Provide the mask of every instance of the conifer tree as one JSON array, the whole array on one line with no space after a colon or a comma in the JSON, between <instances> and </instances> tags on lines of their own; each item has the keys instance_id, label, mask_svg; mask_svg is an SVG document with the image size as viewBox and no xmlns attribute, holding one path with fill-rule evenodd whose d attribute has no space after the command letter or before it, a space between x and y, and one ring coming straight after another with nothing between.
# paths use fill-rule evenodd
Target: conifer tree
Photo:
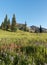
<instances>
[{"instance_id":1,"label":"conifer tree","mask_svg":"<svg viewBox=\"0 0 47 65\"><path fill-rule=\"evenodd\" d=\"M6 31L7 21L8 23L7 19L8 21L7 13L4 20L4 28Z\"/></svg>"},{"instance_id":2,"label":"conifer tree","mask_svg":"<svg viewBox=\"0 0 47 65\"><path fill-rule=\"evenodd\" d=\"M7 14L4 19L4 20L1 25L1 29L8 30L10 27L10 19L9 21Z\"/></svg>"},{"instance_id":3,"label":"conifer tree","mask_svg":"<svg viewBox=\"0 0 47 65\"><path fill-rule=\"evenodd\" d=\"M1 27L1 29L4 29L4 22L2 22Z\"/></svg>"},{"instance_id":4,"label":"conifer tree","mask_svg":"<svg viewBox=\"0 0 47 65\"><path fill-rule=\"evenodd\" d=\"M25 20L25 24L24 31L28 30L27 29L27 24Z\"/></svg>"},{"instance_id":5,"label":"conifer tree","mask_svg":"<svg viewBox=\"0 0 47 65\"><path fill-rule=\"evenodd\" d=\"M14 31L12 32L16 31L16 21L15 14L13 14L12 21L11 27L11 31Z\"/></svg>"},{"instance_id":6,"label":"conifer tree","mask_svg":"<svg viewBox=\"0 0 47 65\"><path fill-rule=\"evenodd\" d=\"M6 30L10 29L10 19L8 19L6 26Z\"/></svg>"},{"instance_id":7,"label":"conifer tree","mask_svg":"<svg viewBox=\"0 0 47 65\"><path fill-rule=\"evenodd\" d=\"M42 28L40 24L40 30L39 28L40 32L41 34L42 32Z\"/></svg>"}]
</instances>

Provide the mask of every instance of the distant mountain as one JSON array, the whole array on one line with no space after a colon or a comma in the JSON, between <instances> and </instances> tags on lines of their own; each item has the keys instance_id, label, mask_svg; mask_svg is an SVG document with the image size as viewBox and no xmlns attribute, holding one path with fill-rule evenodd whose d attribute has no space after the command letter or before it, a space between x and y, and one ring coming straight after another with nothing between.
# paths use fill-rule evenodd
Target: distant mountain
<instances>
[{"instance_id":1,"label":"distant mountain","mask_svg":"<svg viewBox=\"0 0 47 65\"><path fill-rule=\"evenodd\" d=\"M33 25L31 26L30 27L30 32L39 32L39 27ZM46 33L47 31L47 29L46 28L42 28L42 31Z\"/></svg>"},{"instance_id":2,"label":"distant mountain","mask_svg":"<svg viewBox=\"0 0 47 65\"><path fill-rule=\"evenodd\" d=\"M33 25L29 27L27 27L27 31L34 32L40 32L39 27ZM17 23L16 25L19 30L24 30L25 24L23 24ZM42 32L45 32L46 34L47 30L47 29L42 27Z\"/></svg>"}]
</instances>

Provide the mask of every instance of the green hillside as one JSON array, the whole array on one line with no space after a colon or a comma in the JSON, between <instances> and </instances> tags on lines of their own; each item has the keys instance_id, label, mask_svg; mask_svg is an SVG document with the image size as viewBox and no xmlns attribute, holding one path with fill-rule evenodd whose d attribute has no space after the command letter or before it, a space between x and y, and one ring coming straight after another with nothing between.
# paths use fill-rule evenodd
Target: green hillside
<instances>
[{"instance_id":1,"label":"green hillside","mask_svg":"<svg viewBox=\"0 0 47 65\"><path fill-rule=\"evenodd\" d=\"M47 43L47 33L31 33L18 30L16 32L12 32L6 31L0 29L0 65L34 65L32 64L37 65L45 65L46 62L47 64L47 45L46 47Z\"/></svg>"},{"instance_id":2,"label":"green hillside","mask_svg":"<svg viewBox=\"0 0 47 65\"><path fill-rule=\"evenodd\" d=\"M6 39L4 38L9 39L13 39L11 38L15 39L19 39L23 41L24 39L25 42L28 41L31 43L34 42L47 43L47 33L31 33L18 30L16 32L12 32L1 30L0 31L0 39Z\"/></svg>"}]
</instances>

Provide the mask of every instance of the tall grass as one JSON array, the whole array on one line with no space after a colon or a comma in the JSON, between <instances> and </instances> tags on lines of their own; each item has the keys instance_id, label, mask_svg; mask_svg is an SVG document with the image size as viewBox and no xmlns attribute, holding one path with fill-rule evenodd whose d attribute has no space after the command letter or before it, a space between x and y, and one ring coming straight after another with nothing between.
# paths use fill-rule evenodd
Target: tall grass
<instances>
[{"instance_id":1,"label":"tall grass","mask_svg":"<svg viewBox=\"0 0 47 65\"><path fill-rule=\"evenodd\" d=\"M17 32L11 32L0 30L0 65L34 65L32 64L37 65L45 65L43 64L47 63L47 33L31 33L18 30Z\"/></svg>"}]
</instances>

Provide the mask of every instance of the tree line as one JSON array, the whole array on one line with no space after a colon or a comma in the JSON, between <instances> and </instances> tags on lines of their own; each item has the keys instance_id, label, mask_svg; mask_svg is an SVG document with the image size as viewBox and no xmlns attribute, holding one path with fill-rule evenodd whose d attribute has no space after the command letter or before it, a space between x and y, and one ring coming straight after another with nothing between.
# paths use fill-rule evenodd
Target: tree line
<instances>
[{"instance_id":1,"label":"tree line","mask_svg":"<svg viewBox=\"0 0 47 65\"><path fill-rule=\"evenodd\" d=\"M8 19L7 13L6 15L3 22L1 24L1 29L8 31L11 30L9 31L15 32L17 29L17 24L15 14L13 14L12 21L10 23L10 19ZM26 23L25 21L24 31L26 31Z\"/></svg>"},{"instance_id":2,"label":"tree line","mask_svg":"<svg viewBox=\"0 0 47 65\"><path fill-rule=\"evenodd\" d=\"M11 31L14 31L15 29L16 24L15 13L12 18L12 22L10 24L10 18L9 20L7 14L4 19L4 20L1 25L1 29L9 31L7 30L11 29Z\"/></svg>"},{"instance_id":3,"label":"tree line","mask_svg":"<svg viewBox=\"0 0 47 65\"><path fill-rule=\"evenodd\" d=\"M13 15L11 23L9 18L8 20L8 18L7 13L6 15L3 22L1 24L1 29L8 31L12 31L13 32L17 31L18 27L17 28L17 23L16 18L14 13ZM29 30L27 27L27 23L25 22L24 26L21 27L20 30L26 31L30 31ZM39 32L42 33L42 28L40 24ZM23 27L24 27L24 28L23 29ZM35 31L36 33L36 30Z\"/></svg>"}]
</instances>

